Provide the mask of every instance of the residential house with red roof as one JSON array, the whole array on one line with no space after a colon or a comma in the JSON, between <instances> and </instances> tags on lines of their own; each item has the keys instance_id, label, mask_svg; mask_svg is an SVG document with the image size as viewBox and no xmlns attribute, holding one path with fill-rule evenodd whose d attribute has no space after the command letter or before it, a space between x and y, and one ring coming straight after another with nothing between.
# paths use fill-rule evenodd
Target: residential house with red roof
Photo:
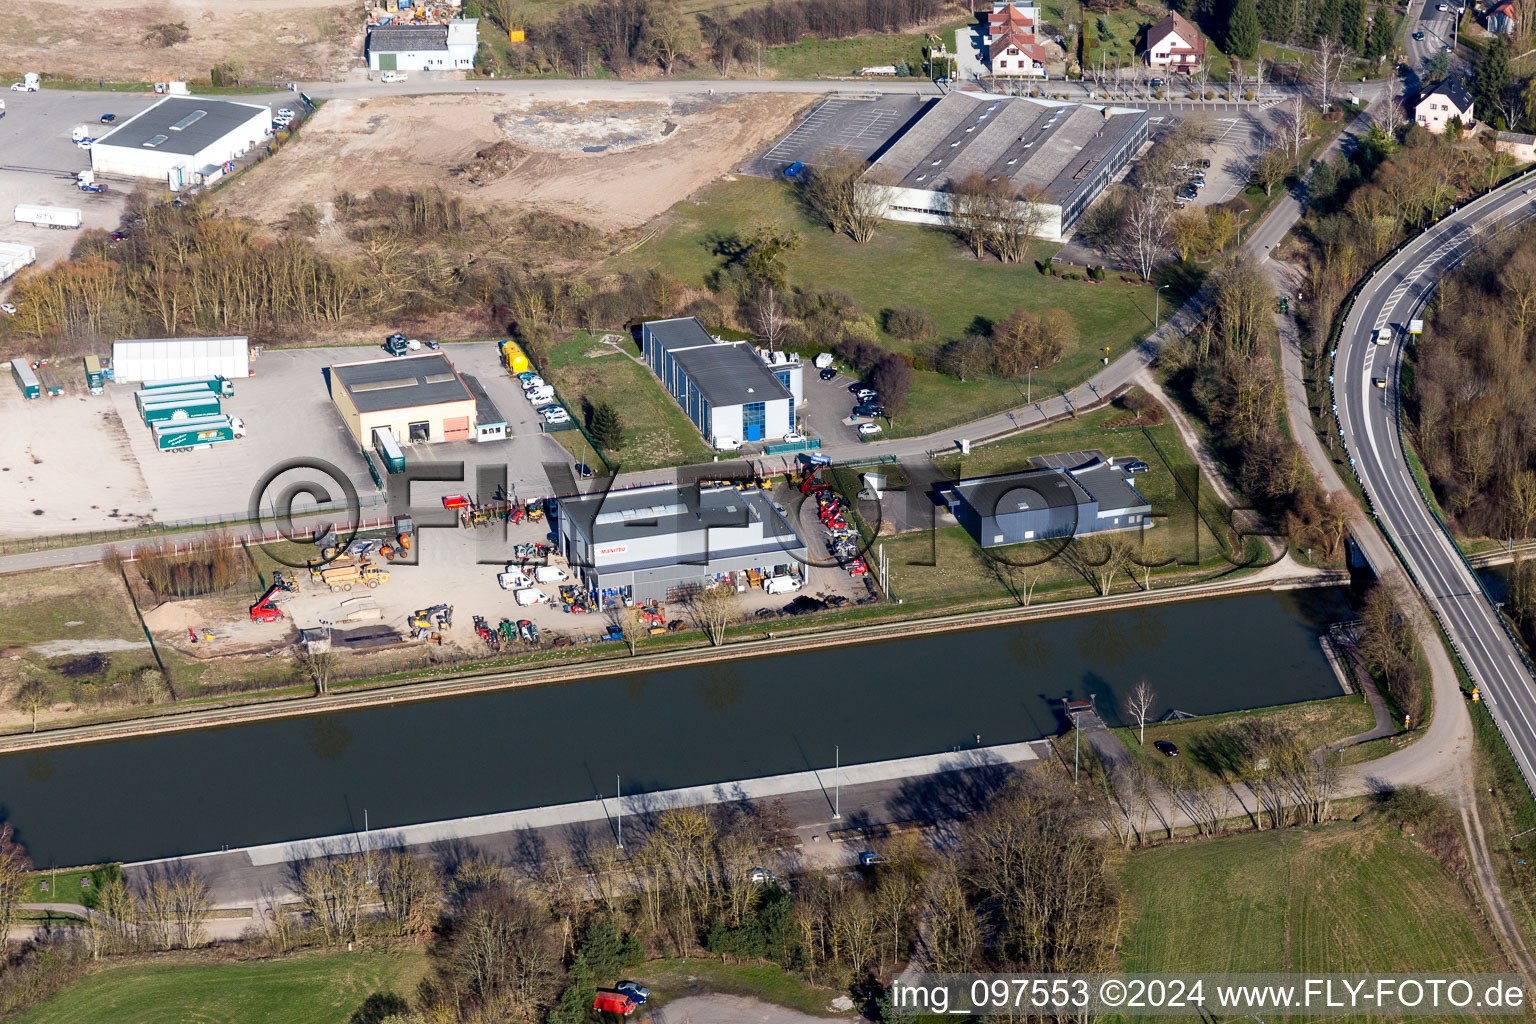
<instances>
[{"instance_id":1,"label":"residential house with red roof","mask_svg":"<svg viewBox=\"0 0 1536 1024\"><path fill-rule=\"evenodd\" d=\"M986 55L991 74L997 77L1046 77L1046 64L1062 60L1063 54L1055 44L1038 38L1036 32L1040 19L1038 9L1031 3L995 2L987 16Z\"/></svg>"},{"instance_id":2,"label":"residential house with red roof","mask_svg":"<svg viewBox=\"0 0 1536 1024\"><path fill-rule=\"evenodd\" d=\"M1145 44L1145 58L1149 66L1177 72L1191 72L1199 70L1205 62L1206 41L1199 31L1176 12L1170 10L1165 17L1147 30Z\"/></svg>"}]
</instances>

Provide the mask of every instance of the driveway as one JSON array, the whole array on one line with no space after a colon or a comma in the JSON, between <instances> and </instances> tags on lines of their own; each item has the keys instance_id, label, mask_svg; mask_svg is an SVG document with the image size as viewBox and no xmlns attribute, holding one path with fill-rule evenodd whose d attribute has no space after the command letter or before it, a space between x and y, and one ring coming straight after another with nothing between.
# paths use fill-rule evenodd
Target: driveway
<instances>
[{"instance_id":1,"label":"driveway","mask_svg":"<svg viewBox=\"0 0 1536 1024\"><path fill-rule=\"evenodd\" d=\"M956 30L955 37L955 53L957 65L958 82L979 81L987 75L987 68L981 59L982 33L979 22L973 22Z\"/></svg>"},{"instance_id":2,"label":"driveway","mask_svg":"<svg viewBox=\"0 0 1536 1024\"><path fill-rule=\"evenodd\" d=\"M747 997L718 994L709 994L685 997L671 1002L648 1016L652 1024L822 1024L830 1017L814 1016ZM846 1019L853 1016L852 1012L833 1015L830 1019Z\"/></svg>"}]
</instances>

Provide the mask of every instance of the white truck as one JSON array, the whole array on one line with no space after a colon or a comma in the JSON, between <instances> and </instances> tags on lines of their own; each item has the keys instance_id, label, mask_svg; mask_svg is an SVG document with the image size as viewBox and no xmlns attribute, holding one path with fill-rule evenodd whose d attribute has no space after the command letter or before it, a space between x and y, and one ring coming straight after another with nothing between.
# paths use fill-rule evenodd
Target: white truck
<instances>
[{"instance_id":1,"label":"white truck","mask_svg":"<svg viewBox=\"0 0 1536 1024\"><path fill-rule=\"evenodd\" d=\"M546 602L550 599L542 590L535 588L526 588L515 591L514 596L517 605L526 607Z\"/></svg>"},{"instance_id":2,"label":"white truck","mask_svg":"<svg viewBox=\"0 0 1536 1024\"><path fill-rule=\"evenodd\" d=\"M72 141L77 143L93 138L93 129L88 125L83 123L75 125L72 130L71 135Z\"/></svg>"},{"instance_id":3,"label":"white truck","mask_svg":"<svg viewBox=\"0 0 1536 1024\"><path fill-rule=\"evenodd\" d=\"M80 228L82 223L82 214L78 208L55 207L32 204L17 204L14 209L15 222L31 224L35 226L55 228Z\"/></svg>"},{"instance_id":4,"label":"white truck","mask_svg":"<svg viewBox=\"0 0 1536 1024\"><path fill-rule=\"evenodd\" d=\"M40 75L34 72L24 73L22 82L15 83L11 85L11 91L24 92L35 92L40 90Z\"/></svg>"},{"instance_id":5,"label":"white truck","mask_svg":"<svg viewBox=\"0 0 1536 1024\"><path fill-rule=\"evenodd\" d=\"M542 584L566 581L570 579L569 573L557 566L539 566L534 569L534 578L536 582Z\"/></svg>"}]
</instances>

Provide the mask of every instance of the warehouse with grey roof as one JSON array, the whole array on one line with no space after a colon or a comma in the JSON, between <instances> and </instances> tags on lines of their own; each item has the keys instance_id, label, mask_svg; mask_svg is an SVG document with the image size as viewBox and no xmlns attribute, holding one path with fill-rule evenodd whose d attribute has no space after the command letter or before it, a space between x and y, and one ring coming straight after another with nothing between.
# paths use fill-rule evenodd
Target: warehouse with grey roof
<instances>
[{"instance_id":1,"label":"warehouse with grey roof","mask_svg":"<svg viewBox=\"0 0 1536 1024\"><path fill-rule=\"evenodd\" d=\"M887 203L887 219L938 225L948 223L952 185L976 173L988 178L1004 177L1039 204L1037 237L1060 241L1087 207L1128 163L1148 138L1149 114L1137 109L952 91L936 102L874 161L864 179L866 189L882 189Z\"/></svg>"},{"instance_id":2,"label":"warehouse with grey roof","mask_svg":"<svg viewBox=\"0 0 1536 1024\"><path fill-rule=\"evenodd\" d=\"M173 190L217 180L245 151L265 142L270 134L272 115L270 106L195 96L167 96L104 134L89 147L92 170L98 174L149 178L166 183Z\"/></svg>"},{"instance_id":3,"label":"warehouse with grey roof","mask_svg":"<svg viewBox=\"0 0 1536 1024\"><path fill-rule=\"evenodd\" d=\"M939 498L982 548L1147 527L1152 506L1136 489L1125 469L1110 459L1095 458L1073 469L1044 468L955 481L939 487Z\"/></svg>"},{"instance_id":4,"label":"warehouse with grey roof","mask_svg":"<svg viewBox=\"0 0 1536 1024\"><path fill-rule=\"evenodd\" d=\"M363 448L374 446L374 431L385 431L399 444L465 440L476 436L476 424L480 415L475 396L444 354L440 352L414 356L392 357L332 365L329 369L331 397L354 440Z\"/></svg>"},{"instance_id":5,"label":"warehouse with grey roof","mask_svg":"<svg viewBox=\"0 0 1536 1024\"><path fill-rule=\"evenodd\" d=\"M464 70L472 68L478 43L478 18L453 19L445 24L369 25L365 42L365 52L369 68L374 71L401 71L414 70L435 71Z\"/></svg>"},{"instance_id":6,"label":"warehouse with grey roof","mask_svg":"<svg viewBox=\"0 0 1536 1024\"><path fill-rule=\"evenodd\" d=\"M755 568L766 570L806 564L807 548L786 519L761 490L740 490L730 485L664 484L559 498L555 520L558 549L587 587L603 592L623 592L637 601L675 599L723 581L736 586L734 574Z\"/></svg>"},{"instance_id":7,"label":"warehouse with grey roof","mask_svg":"<svg viewBox=\"0 0 1536 1024\"><path fill-rule=\"evenodd\" d=\"M641 331L642 352L647 363L708 442L716 448L734 447L733 442L758 442L778 438L795 431L796 410L803 397L803 373L799 361L783 353L763 353L744 341L727 342L714 338L696 317L686 317L646 322Z\"/></svg>"}]
</instances>

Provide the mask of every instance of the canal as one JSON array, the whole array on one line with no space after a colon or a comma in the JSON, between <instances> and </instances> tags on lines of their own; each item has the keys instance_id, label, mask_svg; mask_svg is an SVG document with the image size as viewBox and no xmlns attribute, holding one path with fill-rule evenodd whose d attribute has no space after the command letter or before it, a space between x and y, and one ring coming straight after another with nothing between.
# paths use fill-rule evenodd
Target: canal
<instances>
[{"instance_id":1,"label":"canal","mask_svg":"<svg viewBox=\"0 0 1536 1024\"><path fill-rule=\"evenodd\" d=\"M360 830L365 807L373 829L575 801L612 793L615 774L623 774L626 794L830 766L837 746L845 765L941 751L962 746L1031 740L1059 732L1061 698L1092 697L1112 725L1124 692L1144 677L1158 692L1157 716L1172 710L1203 714L1336 696L1340 691L1316 640L1330 622L1352 617L1343 589L1314 589L1175 604L693 668L603 679L0 758L0 808L40 866L144 859Z\"/></svg>"}]
</instances>

